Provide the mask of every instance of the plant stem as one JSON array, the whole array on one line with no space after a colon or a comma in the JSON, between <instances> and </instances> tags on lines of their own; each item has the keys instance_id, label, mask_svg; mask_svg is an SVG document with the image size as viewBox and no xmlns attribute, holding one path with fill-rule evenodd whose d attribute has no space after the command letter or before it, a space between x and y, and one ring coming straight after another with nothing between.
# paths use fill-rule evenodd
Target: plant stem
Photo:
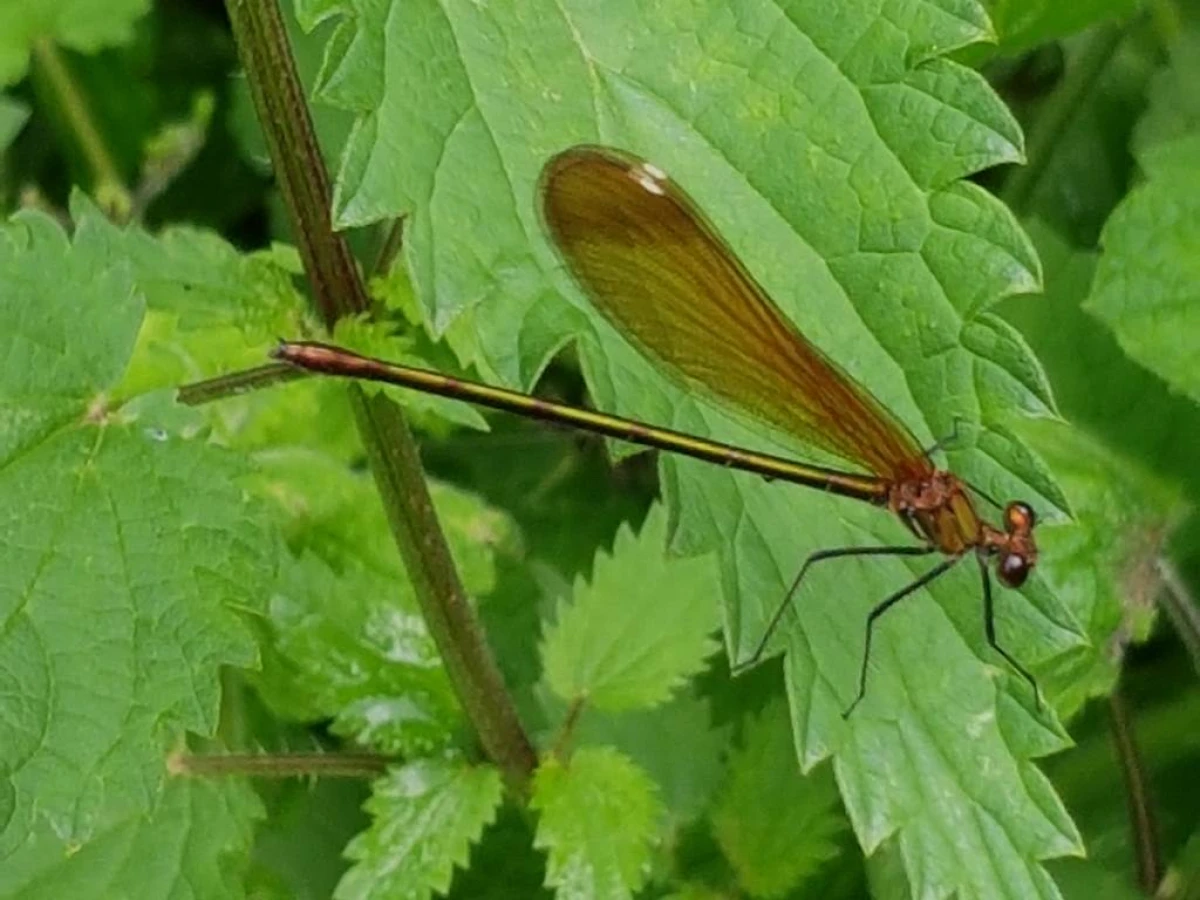
<instances>
[{"instance_id":1,"label":"plant stem","mask_svg":"<svg viewBox=\"0 0 1200 900\"><path fill-rule=\"evenodd\" d=\"M387 766L397 761L377 754L217 754L211 755L176 753L168 759L168 772L178 776L223 777L242 776L259 778L334 777L361 778L373 778L386 771Z\"/></svg>"},{"instance_id":2,"label":"plant stem","mask_svg":"<svg viewBox=\"0 0 1200 900\"><path fill-rule=\"evenodd\" d=\"M1108 698L1111 732L1119 766L1124 777L1133 843L1138 870L1139 886L1147 896L1152 896L1163 876L1162 860L1157 841L1157 830L1153 806L1149 798L1148 787L1131 719L1119 685Z\"/></svg>"},{"instance_id":3,"label":"plant stem","mask_svg":"<svg viewBox=\"0 0 1200 900\"><path fill-rule=\"evenodd\" d=\"M368 398L356 384L347 389L359 431L395 539L431 635L439 650L454 689L489 758L500 768L511 786L523 793L537 760L453 563L429 495L416 445L397 405L381 397ZM369 307L365 286L346 242L332 228L329 182L291 54L277 0L226 0L234 35L315 300L327 328L343 315L365 312Z\"/></svg>"},{"instance_id":4,"label":"plant stem","mask_svg":"<svg viewBox=\"0 0 1200 900\"><path fill-rule=\"evenodd\" d=\"M1065 78L1044 104L1038 117L1028 132L1026 166L1012 169L999 196L1018 216L1023 215L1051 162L1065 132L1084 106L1084 99L1102 73L1125 36L1126 28L1122 23L1098 26L1090 33L1077 57L1069 63Z\"/></svg>"},{"instance_id":5,"label":"plant stem","mask_svg":"<svg viewBox=\"0 0 1200 900\"><path fill-rule=\"evenodd\" d=\"M1168 559L1160 556L1156 561L1155 567L1162 581L1163 590L1160 595L1159 602L1174 626L1191 658L1195 669L1200 675L1200 609L1180 574Z\"/></svg>"},{"instance_id":6,"label":"plant stem","mask_svg":"<svg viewBox=\"0 0 1200 900\"><path fill-rule=\"evenodd\" d=\"M101 204L115 219L126 221L132 208L132 198L107 147L92 117L87 103L57 47L49 39L41 38L33 43L33 56L39 70L45 77L57 100L66 121L72 130L92 172L95 194Z\"/></svg>"}]
</instances>

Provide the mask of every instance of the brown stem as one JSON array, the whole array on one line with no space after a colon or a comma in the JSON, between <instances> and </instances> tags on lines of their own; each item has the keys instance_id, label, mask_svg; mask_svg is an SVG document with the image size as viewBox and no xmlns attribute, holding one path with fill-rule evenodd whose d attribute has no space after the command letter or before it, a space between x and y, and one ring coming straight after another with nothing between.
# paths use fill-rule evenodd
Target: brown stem
<instances>
[{"instance_id":1,"label":"brown stem","mask_svg":"<svg viewBox=\"0 0 1200 900\"><path fill-rule=\"evenodd\" d=\"M1137 862L1139 886L1146 895L1153 895L1163 876L1162 862L1157 841L1157 830L1154 812L1131 718L1119 685L1108 698L1112 738L1119 765L1124 777L1133 843Z\"/></svg>"},{"instance_id":2,"label":"brown stem","mask_svg":"<svg viewBox=\"0 0 1200 900\"><path fill-rule=\"evenodd\" d=\"M393 534L427 624L460 701L490 759L500 767L511 786L523 792L537 759L456 571L432 505L414 441L397 405L380 397L370 399L353 384L347 388L360 433ZM280 187L291 220L317 308L328 328L342 315L360 313L370 308L365 286L346 242L331 229L331 189L291 54L277 0L225 0L235 38Z\"/></svg>"},{"instance_id":3,"label":"brown stem","mask_svg":"<svg viewBox=\"0 0 1200 900\"><path fill-rule=\"evenodd\" d=\"M1159 603L1171 621L1187 651L1197 672L1200 673L1200 609L1179 572L1167 558L1160 556L1155 563L1155 567L1162 581L1162 590L1159 596Z\"/></svg>"},{"instance_id":4,"label":"brown stem","mask_svg":"<svg viewBox=\"0 0 1200 900\"><path fill-rule=\"evenodd\" d=\"M177 753L169 757L167 767L170 774L178 776L219 777L243 776L257 778L333 777L361 778L373 778L384 772L389 765L395 764L397 760L374 754L218 754L212 755Z\"/></svg>"}]
</instances>

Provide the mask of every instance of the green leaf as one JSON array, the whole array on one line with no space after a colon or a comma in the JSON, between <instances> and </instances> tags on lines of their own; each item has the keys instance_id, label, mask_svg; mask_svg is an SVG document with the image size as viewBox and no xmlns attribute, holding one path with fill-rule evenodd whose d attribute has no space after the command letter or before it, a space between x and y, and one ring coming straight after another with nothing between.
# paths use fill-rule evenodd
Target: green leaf
<instances>
[{"instance_id":1,"label":"green leaf","mask_svg":"<svg viewBox=\"0 0 1200 900\"><path fill-rule=\"evenodd\" d=\"M133 35L133 23L150 8L149 0L23 0L19 3L7 3L0 6L0 86L16 82L24 75L33 46L38 40L45 40L86 53L129 42Z\"/></svg>"},{"instance_id":2,"label":"green leaf","mask_svg":"<svg viewBox=\"0 0 1200 900\"><path fill-rule=\"evenodd\" d=\"M590 586L577 581L574 603L560 606L558 620L546 633L542 654L547 683L558 696L569 702L582 699L599 708L613 711L653 706L667 700L674 689L703 668L705 659L718 649L710 634L717 624L717 574L710 558L669 559L666 555L666 513L660 506L652 510L637 537L624 528L618 533L611 558L598 557Z\"/></svg>"},{"instance_id":3,"label":"green leaf","mask_svg":"<svg viewBox=\"0 0 1200 900\"><path fill-rule=\"evenodd\" d=\"M204 897L214 900L239 900L246 896L244 882L256 827L263 814L262 805L252 789L242 781L176 778L167 782L144 811L107 822L84 843L66 848L54 840L45 840L6 858L0 873L0 896L34 900L86 900L119 897L150 897L175 900Z\"/></svg>"},{"instance_id":4,"label":"green leaf","mask_svg":"<svg viewBox=\"0 0 1200 900\"><path fill-rule=\"evenodd\" d=\"M548 853L547 883L561 900L576 898L628 898L642 885L662 811L650 778L624 755L612 748L589 747L578 750L566 764L553 756L544 761L535 775L532 805L540 813L535 845Z\"/></svg>"},{"instance_id":5,"label":"green leaf","mask_svg":"<svg viewBox=\"0 0 1200 900\"><path fill-rule=\"evenodd\" d=\"M134 292L127 260L108 256L93 218L79 221L73 243L44 215L20 215L0 233L0 361L0 507L6 511L0 519L0 603L4 612L1 762L6 812L0 842L7 865L20 872L31 856L82 851L119 823L127 823L153 807L164 777L163 755L188 730L209 735L217 725L220 666L253 664L255 647L236 611L260 605L275 566L275 548L261 535L258 511L237 483L246 472L229 453L175 436L133 408L110 409L104 395L125 368L141 316L142 299Z\"/></svg>"},{"instance_id":6,"label":"green leaf","mask_svg":"<svg viewBox=\"0 0 1200 900\"><path fill-rule=\"evenodd\" d=\"M726 781L712 813L713 833L737 874L740 887L754 898L782 897L815 874L822 864L840 854L838 837L849 828L828 766L806 776L799 774L784 704L776 701L748 722L740 745L729 757Z\"/></svg>"},{"instance_id":7,"label":"green leaf","mask_svg":"<svg viewBox=\"0 0 1200 900\"><path fill-rule=\"evenodd\" d=\"M356 837L345 851L356 863L339 884L334 896L339 900L380 897L413 900L447 892L454 867L465 865L471 845L494 818L502 797L503 786L499 771L489 766L470 766L459 762L423 760L393 770L375 783L367 808L375 820L369 830Z\"/></svg>"},{"instance_id":8,"label":"green leaf","mask_svg":"<svg viewBox=\"0 0 1200 900\"><path fill-rule=\"evenodd\" d=\"M1200 409L1182 395L1169 391L1162 380L1126 357L1109 329L1079 308L1094 279L1096 253L1076 249L1038 219L1029 224L1046 268L1047 284L1045 296L1022 298L1005 305L1004 317L1021 330L1044 362L1065 417L1092 432L1117 454L1129 458L1163 478L1183 485L1193 505L1200 496L1200 470L1195 465L1191 448L1200 442ZM1200 521L1194 516L1182 525L1174 545L1181 564L1198 560L1196 548L1200 548ZM1104 502L1102 495L1091 502L1076 493L1072 503L1090 504L1093 509ZM1042 557L1052 567L1055 558L1047 552Z\"/></svg>"},{"instance_id":9,"label":"green leaf","mask_svg":"<svg viewBox=\"0 0 1200 900\"><path fill-rule=\"evenodd\" d=\"M1109 326L1126 354L1196 401L1200 401L1200 367L1197 363L1198 343L1180 339L1200 332L1200 223L1200 130L1195 135L1162 145L1143 154L1142 161L1148 175L1146 183L1131 192L1112 215L1103 233L1104 251L1100 257L1092 290L1083 307Z\"/></svg>"},{"instance_id":10,"label":"green leaf","mask_svg":"<svg viewBox=\"0 0 1200 900\"><path fill-rule=\"evenodd\" d=\"M924 447L964 426L947 456L953 470L998 499L1024 498L1051 519L1064 503L1047 470L1010 428L1014 412L1048 413L1037 365L1020 339L984 314L1003 295L1034 290L1040 277L1036 254L1009 212L983 191L958 180L989 165L1019 158L1021 137L999 99L977 73L944 60L945 53L989 35L986 15L970 0L898 0L879 10L798 2L678 2L658 6L651 18L637 4L538 3L504 7L423 3L357 4L330 47L321 96L360 115L337 180L336 215L342 225L407 214L405 255L417 293L439 330L464 320L475 330L480 364L511 384L528 384L553 352L574 340L596 404L660 424L776 452L794 452L680 390L640 356L578 295L540 232L535 191L539 173L550 155L580 141L617 145L654 161L693 197L784 313L909 426ZM887 561L841 561L814 570L773 646L785 646L797 744L805 768L832 754L856 835L867 849L897 834L916 893L1027 897L1054 893L1038 860L1079 850L1076 831L1030 760L1062 746L1063 737L1035 713L1028 689L984 641L978 574L969 562L885 616L876 636L867 698L848 723L840 715L855 693L867 610L926 569ZM903 526L877 509L683 461L662 462L663 491L678 520L677 548L719 553L729 655L746 660L806 555L820 548L911 540ZM1036 575L1023 590L996 596L999 639L1031 667L1080 643L1080 627ZM384 54L393 45L421 46L420 54ZM907 110L925 126L914 139Z\"/></svg>"},{"instance_id":11,"label":"green leaf","mask_svg":"<svg viewBox=\"0 0 1200 900\"><path fill-rule=\"evenodd\" d=\"M655 782L672 824L680 825L699 815L708 805L721 780L723 755L729 738L729 728L712 726L707 701L684 694L651 710L606 714L585 711L575 732L575 737L579 744L604 744L613 746L647 772Z\"/></svg>"},{"instance_id":12,"label":"green leaf","mask_svg":"<svg viewBox=\"0 0 1200 900\"><path fill-rule=\"evenodd\" d=\"M261 686L275 711L303 722L333 716L336 730L380 751L409 755L429 753L455 739L462 713L421 617L414 593L397 553L371 478L319 453L293 448L263 454L260 472L252 482L258 492L279 504L284 532L296 555L283 569L271 599L269 645ZM494 553L514 540L510 522L473 496L435 483L431 492L464 585L473 595L487 594L495 583Z\"/></svg>"},{"instance_id":13,"label":"green leaf","mask_svg":"<svg viewBox=\"0 0 1200 900\"><path fill-rule=\"evenodd\" d=\"M24 126L29 116L30 111L27 105L0 93L0 151L5 151Z\"/></svg>"},{"instance_id":14,"label":"green leaf","mask_svg":"<svg viewBox=\"0 0 1200 900\"><path fill-rule=\"evenodd\" d=\"M995 52L1015 56L1040 44L1058 40L1081 31L1097 23L1129 16L1139 8L1136 0L1080 0L1070 3L1060 3L1053 0L983 0L1000 43Z\"/></svg>"}]
</instances>

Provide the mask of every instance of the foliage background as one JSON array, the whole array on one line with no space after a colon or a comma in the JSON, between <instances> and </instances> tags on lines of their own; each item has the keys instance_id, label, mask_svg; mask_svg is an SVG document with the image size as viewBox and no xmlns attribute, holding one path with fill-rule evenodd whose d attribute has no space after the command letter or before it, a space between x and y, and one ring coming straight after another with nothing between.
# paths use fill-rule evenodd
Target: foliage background
<instances>
[{"instance_id":1,"label":"foliage background","mask_svg":"<svg viewBox=\"0 0 1200 900\"><path fill-rule=\"evenodd\" d=\"M0 9L0 190L10 218L0 238L0 710L0 895L18 897L483 897L872 897L1191 896L1197 881L1197 614L1187 598L1200 576L1200 526L1186 512L1200 494L1196 279L1200 247L1200 30L1188 3L894 1L877 4L774 3L562 4L300 3L284 11L333 186L331 210L369 273L396 217L406 217L401 262L371 282L377 321L342 321L336 339L381 354L783 452L812 453L680 394L587 310L540 235L533 198L538 169L553 152L583 140L616 143L653 158L689 189L787 313L930 444L965 420L949 464L994 494L1031 499L1043 515L1039 579L998 599L1001 639L1035 670L1053 710L1044 712L984 646L973 580L965 570L883 620L866 704L846 723L865 609L916 569L866 564L820 573L777 645L787 655L731 680L725 655L744 658L805 552L828 544L895 542L904 530L872 510L475 411L444 401L390 391L417 427L442 527L540 761L525 784L508 783L479 749L419 612L339 385L307 381L184 408L173 388L260 362L275 336L314 333L298 256L224 11L214 4L41 0Z\"/></svg>"}]
</instances>

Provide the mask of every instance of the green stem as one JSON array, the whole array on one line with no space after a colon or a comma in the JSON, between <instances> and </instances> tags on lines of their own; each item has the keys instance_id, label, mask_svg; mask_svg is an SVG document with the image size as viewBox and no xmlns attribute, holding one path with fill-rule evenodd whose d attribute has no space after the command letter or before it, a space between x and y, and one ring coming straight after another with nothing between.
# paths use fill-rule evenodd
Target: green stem
<instances>
[{"instance_id":1,"label":"green stem","mask_svg":"<svg viewBox=\"0 0 1200 900\"><path fill-rule=\"evenodd\" d=\"M457 573L430 498L415 443L397 405L381 397L369 399L358 386L349 385L348 392L363 444L396 542L430 632L440 652L452 685L489 758L500 767L511 786L524 793L537 758ZM291 54L277 0L225 0L239 52L318 309L329 329L343 315L359 313L370 308L365 286L346 242L332 228L329 182Z\"/></svg>"},{"instance_id":2,"label":"green stem","mask_svg":"<svg viewBox=\"0 0 1200 900\"><path fill-rule=\"evenodd\" d=\"M1045 102L1036 120L1029 131L1026 143L1027 165L1014 169L1008 177L1000 194L1002 200L1018 215L1023 215L1060 145L1063 136L1084 105L1084 99L1092 89L1125 36L1126 28L1122 23L1097 26L1087 38L1081 50L1069 65L1066 76L1056 90Z\"/></svg>"},{"instance_id":3,"label":"green stem","mask_svg":"<svg viewBox=\"0 0 1200 900\"><path fill-rule=\"evenodd\" d=\"M132 198L107 147L91 115L88 104L56 46L47 38L35 40L33 47L33 56L38 69L44 76L55 96L66 121L72 130L92 172L95 192L103 207L119 220L126 220L132 207Z\"/></svg>"},{"instance_id":4,"label":"green stem","mask_svg":"<svg viewBox=\"0 0 1200 900\"><path fill-rule=\"evenodd\" d=\"M383 773L388 765L395 764L396 760L373 754L219 754L209 755L178 753L168 759L168 771L175 776L279 778L317 777L373 778Z\"/></svg>"}]
</instances>

